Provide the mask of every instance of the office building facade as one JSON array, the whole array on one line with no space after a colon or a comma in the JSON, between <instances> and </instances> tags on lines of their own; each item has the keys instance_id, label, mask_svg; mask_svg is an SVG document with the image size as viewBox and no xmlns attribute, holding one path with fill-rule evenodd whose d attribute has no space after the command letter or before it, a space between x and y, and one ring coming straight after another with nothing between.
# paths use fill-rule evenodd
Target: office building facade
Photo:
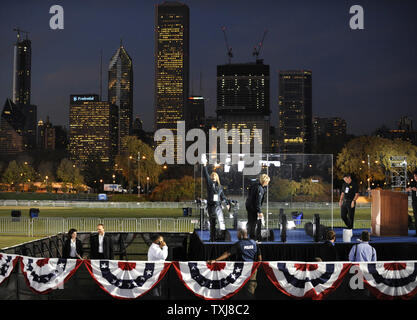
<instances>
[{"instance_id":1,"label":"office building facade","mask_svg":"<svg viewBox=\"0 0 417 320\"><path fill-rule=\"evenodd\" d=\"M179 2L166 1L156 6L155 19L155 84L154 95L155 107L154 126L155 130L164 128L172 130L175 137L177 133L177 121L185 121L185 111L188 97L189 87L189 10L188 6ZM178 157L182 152L175 152L174 158L179 162L181 161Z\"/></svg>"},{"instance_id":2,"label":"office building facade","mask_svg":"<svg viewBox=\"0 0 417 320\"><path fill-rule=\"evenodd\" d=\"M113 165L118 148L118 106L111 104L106 101L99 101L99 96L94 94L85 94L81 95L70 95L70 101L69 124L69 148L70 159L82 168L85 167L88 161L98 160L104 164L110 169Z\"/></svg>"},{"instance_id":3,"label":"office building facade","mask_svg":"<svg viewBox=\"0 0 417 320\"><path fill-rule=\"evenodd\" d=\"M132 60L123 45L121 45L113 56L110 61L108 73L108 100L110 104L118 106L119 110L118 135L118 154L122 153L126 151L127 147L123 142L122 144L123 138L131 134L133 118L133 69Z\"/></svg>"},{"instance_id":4,"label":"office building facade","mask_svg":"<svg viewBox=\"0 0 417 320\"><path fill-rule=\"evenodd\" d=\"M270 146L270 78L269 65L265 65L262 60L258 59L255 63L229 64L217 66L217 108L218 128L224 128L225 130L234 132L241 137L239 141L252 144L251 150L253 150L253 145L256 143L262 144L262 152L269 152ZM262 136L258 136L254 135L254 129L262 129ZM250 137L244 136L243 129L250 129ZM228 143L231 144L231 139L228 139Z\"/></svg>"},{"instance_id":5,"label":"office building facade","mask_svg":"<svg viewBox=\"0 0 417 320\"><path fill-rule=\"evenodd\" d=\"M14 156L25 150L24 149L24 142L22 130L25 122L25 118L19 107L10 99L6 99L1 115L0 120L0 157L9 157Z\"/></svg>"},{"instance_id":6,"label":"office building facade","mask_svg":"<svg viewBox=\"0 0 417 320\"><path fill-rule=\"evenodd\" d=\"M204 129L205 125L205 101L204 97L200 96L190 96L188 99L186 111L185 116L186 125L186 129L188 130L196 128Z\"/></svg>"},{"instance_id":7,"label":"office building facade","mask_svg":"<svg viewBox=\"0 0 417 320\"><path fill-rule=\"evenodd\" d=\"M278 99L279 107L279 121L280 149L280 153L311 153L313 132L312 125L312 72L307 70L290 70L288 71L279 71L279 95Z\"/></svg>"},{"instance_id":8,"label":"office building facade","mask_svg":"<svg viewBox=\"0 0 417 320\"><path fill-rule=\"evenodd\" d=\"M56 140L55 128L52 124L49 119L49 116L47 116L46 121L40 120L38 122L38 128L37 130L38 134L38 138L37 142L38 146L39 149L48 150L55 150Z\"/></svg>"},{"instance_id":9,"label":"office building facade","mask_svg":"<svg viewBox=\"0 0 417 320\"><path fill-rule=\"evenodd\" d=\"M314 138L316 139L321 136L333 137L340 136L346 136L346 121L339 117L324 118L322 117L313 117L313 126Z\"/></svg>"},{"instance_id":10,"label":"office building facade","mask_svg":"<svg viewBox=\"0 0 417 320\"><path fill-rule=\"evenodd\" d=\"M17 35L17 40L14 45L13 72L13 97L12 99L15 104L30 104L31 90L31 41L27 37L26 33L26 39L22 39L19 29Z\"/></svg>"}]
</instances>

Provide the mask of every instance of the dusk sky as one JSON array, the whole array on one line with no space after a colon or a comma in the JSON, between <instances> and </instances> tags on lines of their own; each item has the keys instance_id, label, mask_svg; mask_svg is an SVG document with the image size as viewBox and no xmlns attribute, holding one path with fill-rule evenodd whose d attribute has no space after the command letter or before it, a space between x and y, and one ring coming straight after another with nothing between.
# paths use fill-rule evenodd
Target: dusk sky
<instances>
[{"instance_id":1,"label":"dusk sky","mask_svg":"<svg viewBox=\"0 0 417 320\"><path fill-rule=\"evenodd\" d=\"M339 116L347 120L349 134L369 134L383 124L393 129L400 117L404 115L412 117L417 128L417 18L417 0L397 0L358 1L335 0L323 1L295 0L190 0L185 2L190 9L190 77L193 81L194 93L198 95L200 71L203 77L203 95L207 97L206 114L215 116L216 100L216 66L227 62L226 50L221 27L226 25L229 41L234 53L233 62L253 62L252 49L260 40L266 28L268 32L260 56L270 66L272 126L278 126L278 71L289 69L310 69L313 75L313 115L327 117ZM1 1L0 8L0 102L2 108L6 99L12 96L13 44L16 38L15 27L30 31L29 37L32 41L32 88L31 103L38 105L38 119L49 116L53 123L68 126L69 95L80 93L98 93L100 50L103 50L103 96L107 98L107 70L110 58L118 48L121 39L134 64L134 116L138 115L143 119L145 130L153 130L154 100L154 24L155 4L163 2L154 0L82 1L14 1ZM364 8L365 30L350 30L349 25L349 8L357 3ZM49 25L49 9L54 3L64 7L64 30L50 30Z\"/></svg>"}]
</instances>

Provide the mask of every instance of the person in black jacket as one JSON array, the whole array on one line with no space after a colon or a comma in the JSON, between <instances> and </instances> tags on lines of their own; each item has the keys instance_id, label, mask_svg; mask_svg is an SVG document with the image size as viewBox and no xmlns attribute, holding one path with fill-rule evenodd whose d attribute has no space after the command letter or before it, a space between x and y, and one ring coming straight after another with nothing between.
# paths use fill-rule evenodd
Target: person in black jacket
<instances>
[{"instance_id":1,"label":"person in black jacket","mask_svg":"<svg viewBox=\"0 0 417 320\"><path fill-rule=\"evenodd\" d=\"M341 197L340 195L339 205L341 209L341 217L346 225L347 229L353 229L354 225L354 218L356 205L356 201L359 196L358 186L356 182L352 178L350 174L344 174L343 179L344 183L342 184Z\"/></svg>"},{"instance_id":2,"label":"person in black jacket","mask_svg":"<svg viewBox=\"0 0 417 320\"><path fill-rule=\"evenodd\" d=\"M222 185L221 186L219 177L217 173L213 172L209 175L207 168L207 160L203 160L203 169L206 181L207 187L207 207L209 216L210 230L210 242L214 242L216 239L216 225L217 219L219 223L219 227L221 231L221 238L225 239L224 238L226 230L224 220L223 213L221 205L222 201L226 202L229 211L230 205L230 200L225 196Z\"/></svg>"},{"instance_id":3,"label":"person in black jacket","mask_svg":"<svg viewBox=\"0 0 417 320\"><path fill-rule=\"evenodd\" d=\"M326 239L320 248L320 256L323 262L324 261L338 261L339 259L337 250L335 246L336 234L333 230L329 230L326 235Z\"/></svg>"},{"instance_id":4,"label":"person in black jacket","mask_svg":"<svg viewBox=\"0 0 417 320\"><path fill-rule=\"evenodd\" d=\"M90 259L106 259L110 260L114 259L113 246L112 240L110 236L105 234L104 228L103 224L97 224L97 234L90 236Z\"/></svg>"},{"instance_id":5,"label":"person in black jacket","mask_svg":"<svg viewBox=\"0 0 417 320\"><path fill-rule=\"evenodd\" d=\"M64 243L63 248L62 257L66 259L82 259L83 253L83 248L82 243L77 237L77 230L75 229L70 229L68 233L68 238Z\"/></svg>"},{"instance_id":6,"label":"person in black jacket","mask_svg":"<svg viewBox=\"0 0 417 320\"><path fill-rule=\"evenodd\" d=\"M247 199L245 204L248 216L247 230L250 238L261 241L261 227L263 216L262 210L261 210L265 195L267 185L269 184L270 178L267 174L261 174L258 182L254 183L249 190ZM256 228L256 234L254 233Z\"/></svg>"}]
</instances>

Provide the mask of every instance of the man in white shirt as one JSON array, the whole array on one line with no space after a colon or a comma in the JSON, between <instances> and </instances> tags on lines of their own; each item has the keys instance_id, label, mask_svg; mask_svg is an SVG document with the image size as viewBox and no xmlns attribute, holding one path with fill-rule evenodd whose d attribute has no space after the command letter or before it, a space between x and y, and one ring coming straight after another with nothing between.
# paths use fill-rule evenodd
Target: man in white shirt
<instances>
[{"instance_id":1,"label":"man in white shirt","mask_svg":"<svg viewBox=\"0 0 417 320\"><path fill-rule=\"evenodd\" d=\"M151 235L151 239L152 243L148 251L148 261L165 261L168 255L168 247L165 242L163 237L161 235L157 234L152 236ZM161 297L162 295L162 290L164 279L152 289L151 295L155 297Z\"/></svg>"},{"instance_id":2,"label":"man in white shirt","mask_svg":"<svg viewBox=\"0 0 417 320\"><path fill-rule=\"evenodd\" d=\"M160 235L155 235L151 237L151 239L152 243L148 251L148 261L165 261L168 255L168 247L165 242L162 236Z\"/></svg>"},{"instance_id":3,"label":"man in white shirt","mask_svg":"<svg viewBox=\"0 0 417 320\"><path fill-rule=\"evenodd\" d=\"M103 224L97 224L97 234L90 236L90 255L91 259L107 259L111 260L114 259L113 245L111 237L105 233Z\"/></svg>"}]
</instances>

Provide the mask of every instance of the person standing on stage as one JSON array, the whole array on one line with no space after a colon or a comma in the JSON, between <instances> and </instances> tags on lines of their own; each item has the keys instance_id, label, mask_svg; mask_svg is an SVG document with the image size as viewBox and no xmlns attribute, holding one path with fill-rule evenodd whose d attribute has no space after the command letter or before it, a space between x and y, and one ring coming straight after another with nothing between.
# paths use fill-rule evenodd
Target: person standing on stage
<instances>
[{"instance_id":1,"label":"person standing on stage","mask_svg":"<svg viewBox=\"0 0 417 320\"><path fill-rule=\"evenodd\" d=\"M339 204L341 208L341 217L348 229L353 229L354 223L354 218L356 203L357 198L359 197L358 188L356 182L352 180L351 174L345 174L343 177L344 182L342 186L340 199Z\"/></svg>"},{"instance_id":2,"label":"person standing on stage","mask_svg":"<svg viewBox=\"0 0 417 320\"><path fill-rule=\"evenodd\" d=\"M246 207L248 217L247 228L250 239L261 240L261 228L263 216L262 210L261 210L264 199L266 188L270 181L270 177L265 174L260 174L259 182L252 184L249 190L245 205Z\"/></svg>"},{"instance_id":3,"label":"person standing on stage","mask_svg":"<svg viewBox=\"0 0 417 320\"><path fill-rule=\"evenodd\" d=\"M221 205L222 201L226 201L228 211L230 207L230 200L226 198L218 175L216 172L213 172L209 175L207 168L207 160L204 156L202 159L203 169L206 181L207 187L207 207L209 216L210 230L210 241L214 242L216 238L216 221L218 221L221 232L220 238L224 239L225 234L226 230L223 213Z\"/></svg>"},{"instance_id":4,"label":"person standing on stage","mask_svg":"<svg viewBox=\"0 0 417 320\"><path fill-rule=\"evenodd\" d=\"M68 238L64 243L62 253L62 257L68 259L82 259L83 253L83 246L81 241L77 237L77 230L75 229L70 229L68 233Z\"/></svg>"},{"instance_id":5,"label":"person standing on stage","mask_svg":"<svg viewBox=\"0 0 417 320\"><path fill-rule=\"evenodd\" d=\"M417 237L417 194L416 196L417 190L417 169L413 174L413 181L411 181L410 185L406 190L407 192L411 192L412 200L412 204L414 220L416 233L414 236Z\"/></svg>"},{"instance_id":6,"label":"person standing on stage","mask_svg":"<svg viewBox=\"0 0 417 320\"><path fill-rule=\"evenodd\" d=\"M112 260L114 259L113 244L112 240L110 236L105 234L104 228L104 224L97 224L97 234L90 236L90 255L91 259L105 259Z\"/></svg>"}]
</instances>

